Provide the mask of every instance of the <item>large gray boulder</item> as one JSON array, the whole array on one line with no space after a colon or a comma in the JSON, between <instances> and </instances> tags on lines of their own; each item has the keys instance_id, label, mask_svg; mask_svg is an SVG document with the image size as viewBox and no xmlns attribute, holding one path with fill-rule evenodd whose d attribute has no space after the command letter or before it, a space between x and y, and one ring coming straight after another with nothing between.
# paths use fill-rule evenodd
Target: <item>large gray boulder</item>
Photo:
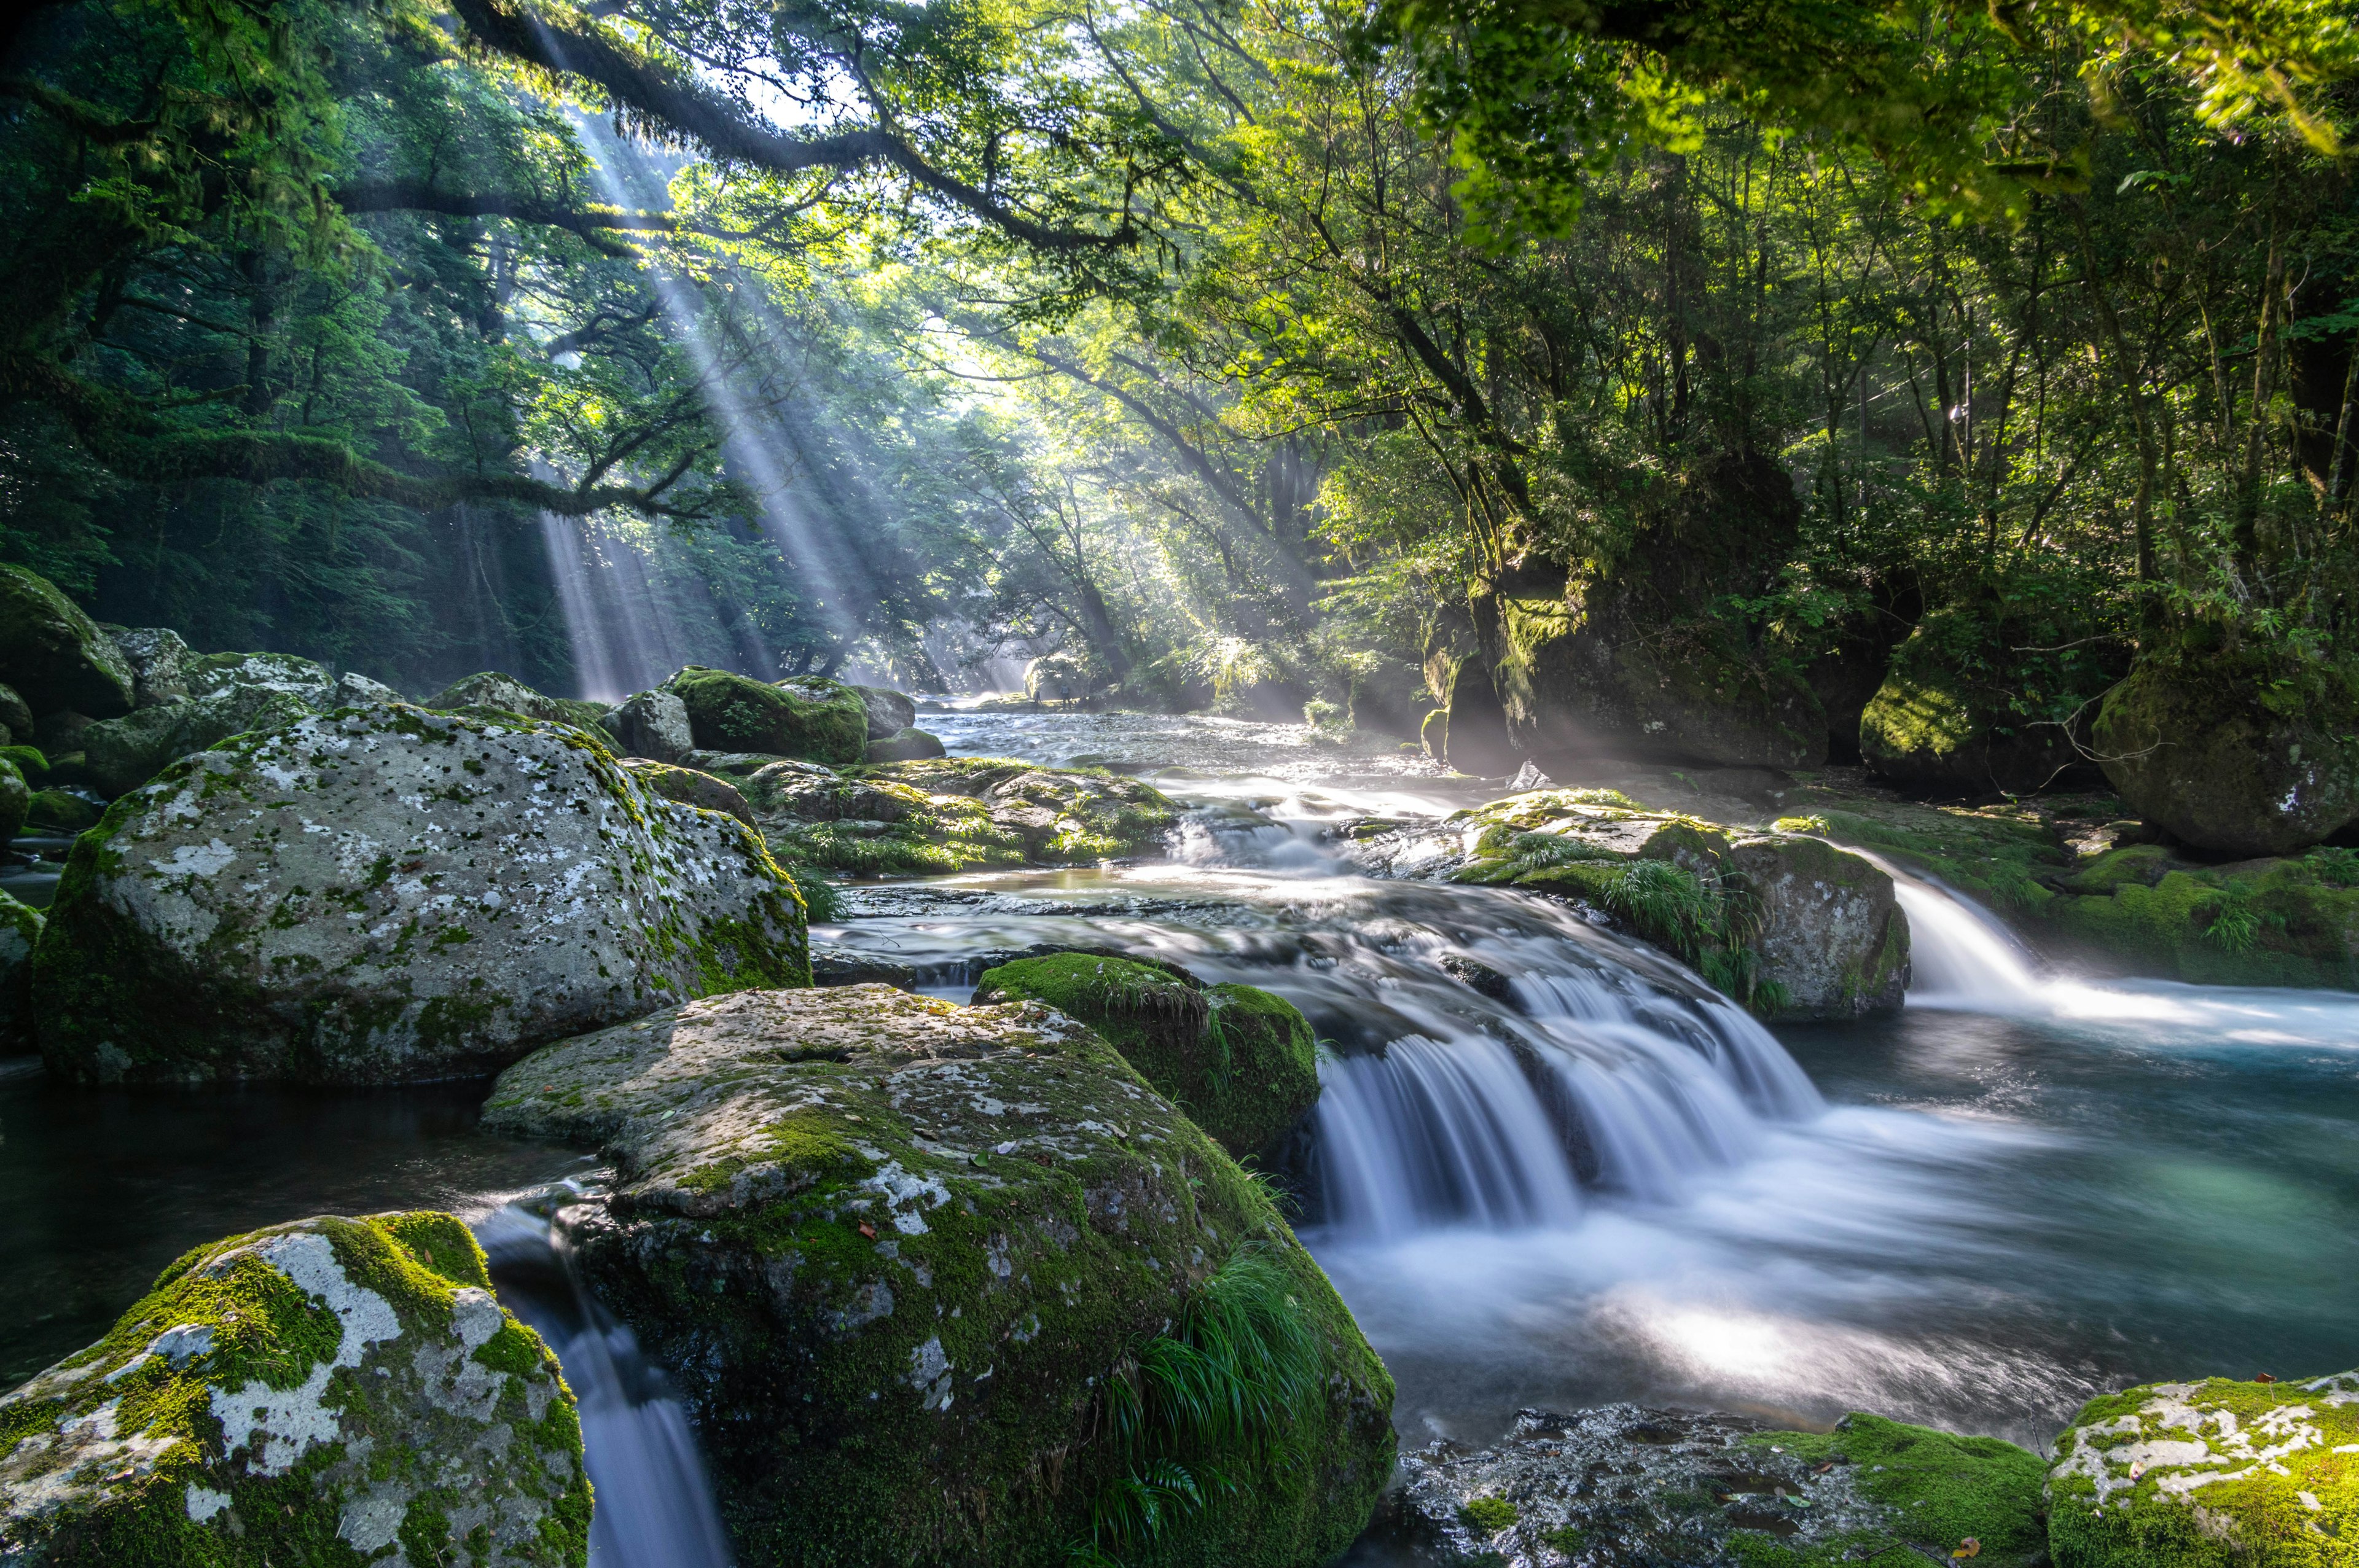
<instances>
[{"instance_id":1,"label":"large gray boulder","mask_svg":"<svg viewBox=\"0 0 2359 1568\"><path fill-rule=\"evenodd\" d=\"M574 1400L544 1344L497 1303L482 1253L462 1223L447 1214L413 1213L285 1224L201 1247L173 1263L103 1338L0 1399L0 1564L19 1568L281 1568L299 1563L470 1564L477 1568L583 1568L592 1509Z\"/></svg>"},{"instance_id":2,"label":"large gray boulder","mask_svg":"<svg viewBox=\"0 0 2359 1568\"><path fill-rule=\"evenodd\" d=\"M898 691L865 686L853 686L849 688L859 697L866 711L868 738L871 741L890 740L915 724L916 709L914 701Z\"/></svg>"},{"instance_id":3,"label":"large gray boulder","mask_svg":"<svg viewBox=\"0 0 2359 1568\"><path fill-rule=\"evenodd\" d=\"M234 735L291 724L316 710L300 694L277 686L227 684L197 697L145 707L120 718L92 724L79 735L88 783L104 795L121 795L139 787L174 761L216 744Z\"/></svg>"},{"instance_id":4,"label":"large gray boulder","mask_svg":"<svg viewBox=\"0 0 2359 1568\"><path fill-rule=\"evenodd\" d=\"M686 705L679 696L668 691L656 690L635 694L602 716L598 723L613 738L625 755L666 763L680 763L696 746Z\"/></svg>"},{"instance_id":5,"label":"large gray boulder","mask_svg":"<svg viewBox=\"0 0 2359 1568\"><path fill-rule=\"evenodd\" d=\"M0 677L25 695L38 715L68 709L99 719L131 711L136 687L130 668L111 638L49 580L22 567L0 564Z\"/></svg>"},{"instance_id":6,"label":"large gray boulder","mask_svg":"<svg viewBox=\"0 0 2359 1568\"><path fill-rule=\"evenodd\" d=\"M486 1127L601 1143L617 1175L611 1189L558 1216L589 1281L676 1377L709 1455L741 1568L966 1565L1058 1568L1142 1473L1184 1476L1201 1506L1172 1512L1155 1561L1279 1568L1332 1561L1363 1528L1392 1467L1391 1382L1340 1300L1259 1186L1090 1030L1037 1002L965 1008L875 984L819 990L749 991L694 1003L542 1050L504 1075L485 1108ZM1207 1351L1215 1334L1237 1377L1234 1421L1190 1422L1163 1368ZM1106 1387L1120 1379L1145 1402L1136 1438L1116 1436Z\"/></svg>"},{"instance_id":7,"label":"large gray boulder","mask_svg":"<svg viewBox=\"0 0 2359 1568\"><path fill-rule=\"evenodd\" d=\"M115 806L73 849L34 964L43 1052L59 1074L89 1083L274 1079L344 1083L415 1081L489 1072L544 1041L636 1016L678 1000L740 986L809 983L801 899L751 832L728 817L671 803L634 779L577 730L395 706L305 719L188 758Z\"/></svg>"},{"instance_id":8,"label":"large gray boulder","mask_svg":"<svg viewBox=\"0 0 2359 1568\"><path fill-rule=\"evenodd\" d=\"M548 697L503 672L488 671L463 677L421 705L438 710L474 708L520 714L524 717L579 726L597 727L604 714L603 705L583 699Z\"/></svg>"},{"instance_id":9,"label":"large gray boulder","mask_svg":"<svg viewBox=\"0 0 2359 1568\"><path fill-rule=\"evenodd\" d=\"M131 669L134 679L136 708L144 709L159 704L186 700L191 696L190 678L198 656L178 632L168 628L109 629L112 638Z\"/></svg>"},{"instance_id":10,"label":"large gray boulder","mask_svg":"<svg viewBox=\"0 0 2359 1568\"><path fill-rule=\"evenodd\" d=\"M1753 946L1761 956L1762 976L1784 993L1773 1014L1780 1020L1848 1019L1900 1009L1910 973L1910 933L1890 875L1865 860L1813 837L1775 835L1736 839L1727 857L1757 907L1759 925Z\"/></svg>"}]
</instances>

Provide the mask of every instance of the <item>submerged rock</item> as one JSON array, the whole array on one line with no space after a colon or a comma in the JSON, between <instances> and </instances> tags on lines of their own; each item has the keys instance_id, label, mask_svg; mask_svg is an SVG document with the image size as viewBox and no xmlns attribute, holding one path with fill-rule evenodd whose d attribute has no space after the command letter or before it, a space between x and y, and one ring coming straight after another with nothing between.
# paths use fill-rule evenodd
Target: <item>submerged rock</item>
<instances>
[{"instance_id":1,"label":"submerged rock","mask_svg":"<svg viewBox=\"0 0 2359 1568\"><path fill-rule=\"evenodd\" d=\"M1563 1414L1525 1410L1501 1443L1473 1451L1442 1441L1404 1456L1400 1529L1448 1561L1496 1563L1501 1568L1660 1568L1669 1563L1755 1568L1834 1568L1845 1563L1950 1562L1963 1554L1980 1568L2041 1568L2047 1562L2038 1456L1995 1438L1965 1437L1854 1412L1827 1433L1775 1431L1743 1416L1674 1411L1622 1404Z\"/></svg>"},{"instance_id":2,"label":"submerged rock","mask_svg":"<svg viewBox=\"0 0 2359 1568\"><path fill-rule=\"evenodd\" d=\"M297 1221L199 1248L174 1263L101 1341L0 1399L0 1561L17 1568L279 1568L297 1563L458 1564L487 1568L584 1568L592 1509L576 1406L549 1350L494 1299L483 1254L460 1220L437 1213Z\"/></svg>"},{"instance_id":3,"label":"submerged rock","mask_svg":"<svg viewBox=\"0 0 2359 1568\"><path fill-rule=\"evenodd\" d=\"M771 685L726 671L690 665L671 677L662 689L678 697L685 707L696 749L720 752L761 753L835 764L856 763L864 758L868 739L868 711L856 689L839 682L813 677Z\"/></svg>"},{"instance_id":4,"label":"submerged rock","mask_svg":"<svg viewBox=\"0 0 2359 1568\"><path fill-rule=\"evenodd\" d=\"M111 637L49 580L18 565L0 565L0 677L26 697L38 715L68 709L97 719L131 712L136 696L132 670Z\"/></svg>"},{"instance_id":5,"label":"submerged rock","mask_svg":"<svg viewBox=\"0 0 2359 1568\"><path fill-rule=\"evenodd\" d=\"M2351 1561L2359 1522L2359 1371L2300 1381L2238 1382L2223 1379L2143 1386L2089 1402L2057 1441L2048 1480L2049 1539L2058 1568L2321 1568Z\"/></svg>"},{"instance_id":6,"label":"submerged rock","mask_svg":"<svg viewBox=\"0 0 2359 1568\"><path fill-rule=\"evenodd\" d=\"M60 1074L92 1082L271 1079L349 1083L409 1082L490 1071L538 1043L736 985L808 983L802 903L755 837L737 822L663 800L571 728L391 707L313 718L190 757L111 808L101 827L76 841L35 961L44 1053Z\"/></svg>"},{"instance_id":7,"label":"submerged rock","mask_svg":"<svg viewBox=\"0 0 2359 1568\"><path fill-rule=\"evenodd\" d=\"M1097 1521L1118 1516L1131 1479L1183 1476L1202 1504L1168 1513L1152 1560L1280 1568L1327 1562L1359 1533L1392 1466L1391 1383L1327 1281L1256 1184L1095 1034L1037 1002L968 1009L872 985L718 997L545 1049L505 1074L485 1108L486 1127L599 1141L617 1170L612 1192L560 1216L589 1281L677 1377L706 1447L741 1565L1066 1564ZM1224 1435L1189 1417L1169 1368L1219 1336L1245 1433Z\"/></svg>"},{"instance_id":8,"label":"submerged rock","mask_svg":"<svg viewBox=\"0 0 2359 1568\"><path fill-rule=\"evenodd\" d=\"M1316 1039L1307 1021L1288 1001L1255 988L1233 983L1206 986L1179 965L1103 953L1070 952L1014 962L986 970L974 995L975 1005L1027 999L1041 1001L1087 1024L1107 1039L1141 1075L1237 1159L1270 1155L1309 1113L1320 1096Z\"/></svg>"},{"instance_id":9,"label":"submerged rock","mask_svg":"<svg viewBox=\"0 0 2359 1568\"><path fill-rule=\"evenodd\" d=\"M2303 672L2304 679L2273 686L2264 674L2226 659L2216 667L2146 662L2107 696L2093 735L2107 777L2132 808L2190 845L2229 856L2280 855L2317 843L2359 817L2359 684L2336 670Z\"/></svg>"},{"instance_id":10,"label":"submerged rock","mask_svg":"<svg viewBox=\"0 0 2359 1568\"><path fill-rule=\"evenodd\" d=\"M625 755L669 763L680 763L695 747L687 709L679 697L668 691L646 691L633 695L601 717L598 723L612 736Z\"/></svg>"}]
</instances>

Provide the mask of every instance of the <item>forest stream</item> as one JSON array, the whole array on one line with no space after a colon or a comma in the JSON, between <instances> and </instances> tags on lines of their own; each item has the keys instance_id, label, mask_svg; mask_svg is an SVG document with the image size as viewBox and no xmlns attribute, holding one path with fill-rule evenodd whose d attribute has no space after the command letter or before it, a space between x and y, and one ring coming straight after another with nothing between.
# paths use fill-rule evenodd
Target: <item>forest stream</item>
<instances>
[{"instance_id":1,"label":"forest stream","mask_svg":"<svg viewBox=\"0 0 2359 1568\"><path fill-rule=\"evenodd\" d=\"M2359 1362L2349 1291L2359 1253L2359 996L2090 980L2044 971L1974 907L1919 880L1898 878L1915 936L1915 977L1906 1011L1875 1022L1765 1028L1671 962L1557 903L1517 892L1383 880L1361 873L1330 830L1347 819L1437 815L1497 793L1409 754L1320 743L1307 729L1204 718L950 711L929 718L954 754L1098 762L1145 774L1190 810L1166 858L1094 869L1002 871L855 885L813 941L915 964L923 989L963 1002L974 956L1049 942L1111 946L1177 959L1207 979L1251 982L1299 1006L1322 1041L1321 1099L1290 1158L1299 1230L1397 1380L1401 1446L1495 1441L1522 1407L1568 1410L1621 1400L1726 1411L1813 1429L1854 1408L2040 1447L2093 1395L2152 1378L2307 1371ZM209 1238L303 1213L437 1206L466 1217L488 1252L505 1300L549 1339L582 1401L601 1568L724 1563L729 1557L679 1406L629 1336L574 1283L541 1218L553 1184L596 1179L586 1155L474 1130L480 1083L335 1093L266 1087L168 1093L63 1087L27 1062L0 1079L0 1381L15 1383L93 1338L173 1256ZM1443 957L1473 958L1510 982L1491 997L1450 978ZM1381 1519L1348 1561L1410 1561Z\"/></svg>"}]
</instances>

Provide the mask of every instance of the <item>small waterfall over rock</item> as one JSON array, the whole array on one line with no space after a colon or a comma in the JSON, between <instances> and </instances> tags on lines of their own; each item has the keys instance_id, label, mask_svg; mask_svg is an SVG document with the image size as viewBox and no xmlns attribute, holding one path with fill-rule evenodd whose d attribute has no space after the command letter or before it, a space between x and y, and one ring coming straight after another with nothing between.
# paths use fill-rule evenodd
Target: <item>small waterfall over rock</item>
<instances>
[{"instance_id":1,"label":"small waterfall over rock","mask_svg":"<svg viewBox=\"0 0 2359 1568\"><path fill-rule=\"evenodd\" d=\"M571 1195L562 1190L505 1205L473 1222L504 1304L541 1335L558 1357L579 1402L586 1461L595 1497L590 1568L727 1568L733 1559L686 1410L631 1334L582 1289L549 1221L533 1210Z\"/></svg>"}]
</instances>

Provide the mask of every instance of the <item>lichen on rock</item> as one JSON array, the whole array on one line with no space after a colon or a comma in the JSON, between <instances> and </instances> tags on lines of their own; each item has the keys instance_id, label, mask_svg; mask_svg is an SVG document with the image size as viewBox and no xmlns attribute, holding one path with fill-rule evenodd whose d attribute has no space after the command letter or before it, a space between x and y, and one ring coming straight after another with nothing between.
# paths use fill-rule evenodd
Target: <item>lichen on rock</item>
<instances>
[{"instance_id":1,"label":"lichen on rock","mask_svg":"<svg viewBox=\"0 0 2359 1568\"><path fill-rule=\"evenodd\" d=\"M1284 1281L1262 1297L1316 1357L1313 1374L1272 1428L1207 1453L1180 1444L1158 1453L1225 1479L1169 1521L1153 1561L1277 1568L1328 1561L1367 1519L1391 1466L1390 1381L1323 1276L1255 1183L1092 1031L1036 1002L970 1008L869 984L826 990L751 991L701 1001L547 1048L507 1071L486 1105L487 1127L598 1141L617 1169L613 1190L558 1217L591 1283L677 1377L712 1462L719 1497L744 1566L992 1563L1016 1568L1063 1563L1140 1458L1115 1435L1108 1402L1150 1384L1155 1348L1242 1271Z\"/></svg>"},{"instance_id":2,"label":"lichen on rock","mask_svg":"<svg viewBox=\"0 0 2359 1568\"><path fill-rule=\"evenodd\" d=\"M1094 1028L1155 1087L1181 1108L1234 1158L1269 1157L1315 1105L1319 1095L1316 1039L1304 1015L1284 1000L1253 987L1233 984L1206 985L1178 965L1105 953L1077 951L1011 962L984 972L973 998L975 1004L1027 999L1043 1002Z\"/></svg>"},{"instance_id":3,"label":"lichen on rock","mask_svg":"<svg viewBox=\"0 0 2359 1568\"><path fill-rule=\"evenodd\" d=\"M420 705L434 709L485 708L517 714L527 718L583 727L599 725L608 710L604 704L582 699L548 697L502 671L484 671L460 679Z\"/></svg>"},{"instance_id":4,"label":"lichen on rock","mask_svg":"<svg viewBox=\"0 0 2359 1568\"><path fill-rule=\"evenodd\" d=\"M2359 1531L2359 1371L2296 1381L2239 1382L2223 1379L2142 1386L2089 1402L2058 1440L2048 1476L2050 1543L2058 1568L2327 1568L2352 1563Z\"/></svg>"},{"instance_id":5,"label":"lichen on rock","mask_svg":"<svg viewBox=\"0 0 2359 1568\"><path fill-rule=\"evenodd\" d=\"M290 1563L378 1563L384 1568L584 1568L592 1506L574 1400L552 1355L493 1297L483 1255L462 1224L446 1214L409 1213L281 1225L199 1248L173 1263L103 1338L0 1399L0 1561L16 1568L275 1568Z\"/></svg>"},{"instance_id":6,"label":"lichen on rock","mask_svg":"<svg viewBox=\"0 0 2359 1568\"><path fill-rule=\"evenodd\" d=\"M571 727L385 707L310 719L188 758L115 806L73 849L34 963L44 1054L61 1075L94 1082L272 1078L344 1083L413 1081L490 1071L541 1042L646 1012L684 998L749 985L808 984L802 901L752 833L728 817L663 800Z\"/></svg>"}]
</instances>

